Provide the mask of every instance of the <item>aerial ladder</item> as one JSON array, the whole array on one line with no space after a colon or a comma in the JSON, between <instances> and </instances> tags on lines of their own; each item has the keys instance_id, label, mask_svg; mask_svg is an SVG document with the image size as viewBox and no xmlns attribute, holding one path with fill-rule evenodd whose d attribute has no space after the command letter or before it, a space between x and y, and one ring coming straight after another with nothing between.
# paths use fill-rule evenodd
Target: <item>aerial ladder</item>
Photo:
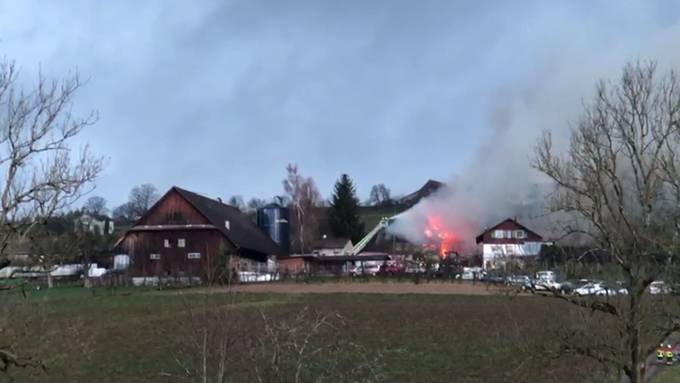
<instances>
[{"instance_id":1,"label":"aerial ladder","mask_svg":"<svg viewBox=\"0 0 680 383\"><path fill-rule=\"evenodd\" d=\"M355 256L359 254L368 244L375 236L378 232L387 227L395 217L383 217L375 227L367 234L360 240L357 243L352 249L350 255Z\"/></svg>"}]
</instances>

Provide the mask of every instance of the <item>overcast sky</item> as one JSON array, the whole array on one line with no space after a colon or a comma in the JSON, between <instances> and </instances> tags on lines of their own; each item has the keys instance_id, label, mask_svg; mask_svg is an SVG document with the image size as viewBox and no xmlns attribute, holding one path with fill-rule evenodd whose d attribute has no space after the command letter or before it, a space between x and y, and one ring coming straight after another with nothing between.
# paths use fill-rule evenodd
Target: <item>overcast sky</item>
<instances>
[{"instance_id":1,"label":"overcast sky","mask_svg":"<svg viewBox=\"0 0 680 383\"><path fill-rule=\"evenodd\" d=\"M281 183L287 162L297 163L303 174L313 177L326 198L341 172L351 175L363 200L374 183L385 183L396 195L413 191L429 178L444 180L473 167L483 150L504 150L501 145L488 145L497 129L513 129L511 136L528 136L511 155L528 157L530 148L523 143L533 141L538 128L564 130L599 77L616 77L627 59L656 59L662 67L678 67L680 34L678 2L570 1L276 1L83 1L37 2L0 0L0 54L17 62L27 83L33 81L39 68L48 76L62 76L75 70L88 81L76 100L75 111L98 110L101 120L82 137L109 160L95 192L107 198L112 207L124 201L131 186L149 181L163 190L174 184L212 196L270 197L282 193ZM513 122L518 98L525 107L521 119ZM548 127L541 116L550 115Z\"/></svg>"}]
</instances>

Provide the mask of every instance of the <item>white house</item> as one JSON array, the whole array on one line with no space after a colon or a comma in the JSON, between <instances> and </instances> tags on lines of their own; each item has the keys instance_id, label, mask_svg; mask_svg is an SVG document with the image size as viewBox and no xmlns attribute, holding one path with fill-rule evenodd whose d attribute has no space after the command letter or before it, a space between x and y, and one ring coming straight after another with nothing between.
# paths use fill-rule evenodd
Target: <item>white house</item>
<instances>
[{"instance_id":1,"label":"white house","mask_svg":"<svg viewBox=\"0 0 680 383\"><path fill-rule=\"evenodd\" d=\"M112 219L106 216L102 215L95 215L87 213L83 213L82 215L75 220L76 228L84 229L84 230L99 234L112 234L114 230L114 223Z\"/></svg>"},{"instance_id":2,"label":"white house","mask_svg":"<svg viewBox=\"0 0 680 383\"><path fill-rule=\"evenodd\" d=\"M534 257L538 256L543 245L550 245L553 243L544 240L542 236L522 225L515 220L509 218L487 229L476 237L476 243L482 245L482 253L483 261L482 265L485 270L492 270L503 266L507 262L511 260L521 261L527 257Z\"/></svg>"}]
</instances>

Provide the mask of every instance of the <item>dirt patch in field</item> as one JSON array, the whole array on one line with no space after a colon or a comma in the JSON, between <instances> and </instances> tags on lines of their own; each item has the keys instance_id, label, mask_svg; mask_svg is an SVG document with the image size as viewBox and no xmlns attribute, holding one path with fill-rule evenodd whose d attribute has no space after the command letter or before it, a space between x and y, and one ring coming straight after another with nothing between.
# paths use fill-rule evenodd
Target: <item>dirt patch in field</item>
<instances>
[{"instance_id":1,"label":"dirt patch in field","mask_svg":"<svg viewBox=\"0 0 680 383\"><path fill-rule=\"evenodd\" d=\"M470 295L484 295L499 294L506 291L497 287L483 284L461 283L450 283L432 282L419 284L404 282L367 282L345 283L325 282L327 283L258 283L238 285L231 288L231 291L258 293L365 293L388 294L447 294Z\"/></svg>"}]
</instances>

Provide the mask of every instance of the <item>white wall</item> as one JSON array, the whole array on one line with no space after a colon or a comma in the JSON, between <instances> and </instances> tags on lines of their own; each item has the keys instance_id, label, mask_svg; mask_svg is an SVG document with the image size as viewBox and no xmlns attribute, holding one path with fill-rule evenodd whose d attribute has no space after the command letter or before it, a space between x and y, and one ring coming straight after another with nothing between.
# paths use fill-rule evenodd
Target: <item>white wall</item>
<instances>
[{"instance_id":1,"label":"white wall","mask_svg":"<svg viewBox=\"0 0 680 383\"><path fill-rule=\"evenodd\" d=\"M494 265L498 261L504 260L510 257L532 257L538 255L544 242L527 242L523 244L483 244L482 248L483 252L483 267L486 269L489 262Z\"/></svg>"}]
</instances>

